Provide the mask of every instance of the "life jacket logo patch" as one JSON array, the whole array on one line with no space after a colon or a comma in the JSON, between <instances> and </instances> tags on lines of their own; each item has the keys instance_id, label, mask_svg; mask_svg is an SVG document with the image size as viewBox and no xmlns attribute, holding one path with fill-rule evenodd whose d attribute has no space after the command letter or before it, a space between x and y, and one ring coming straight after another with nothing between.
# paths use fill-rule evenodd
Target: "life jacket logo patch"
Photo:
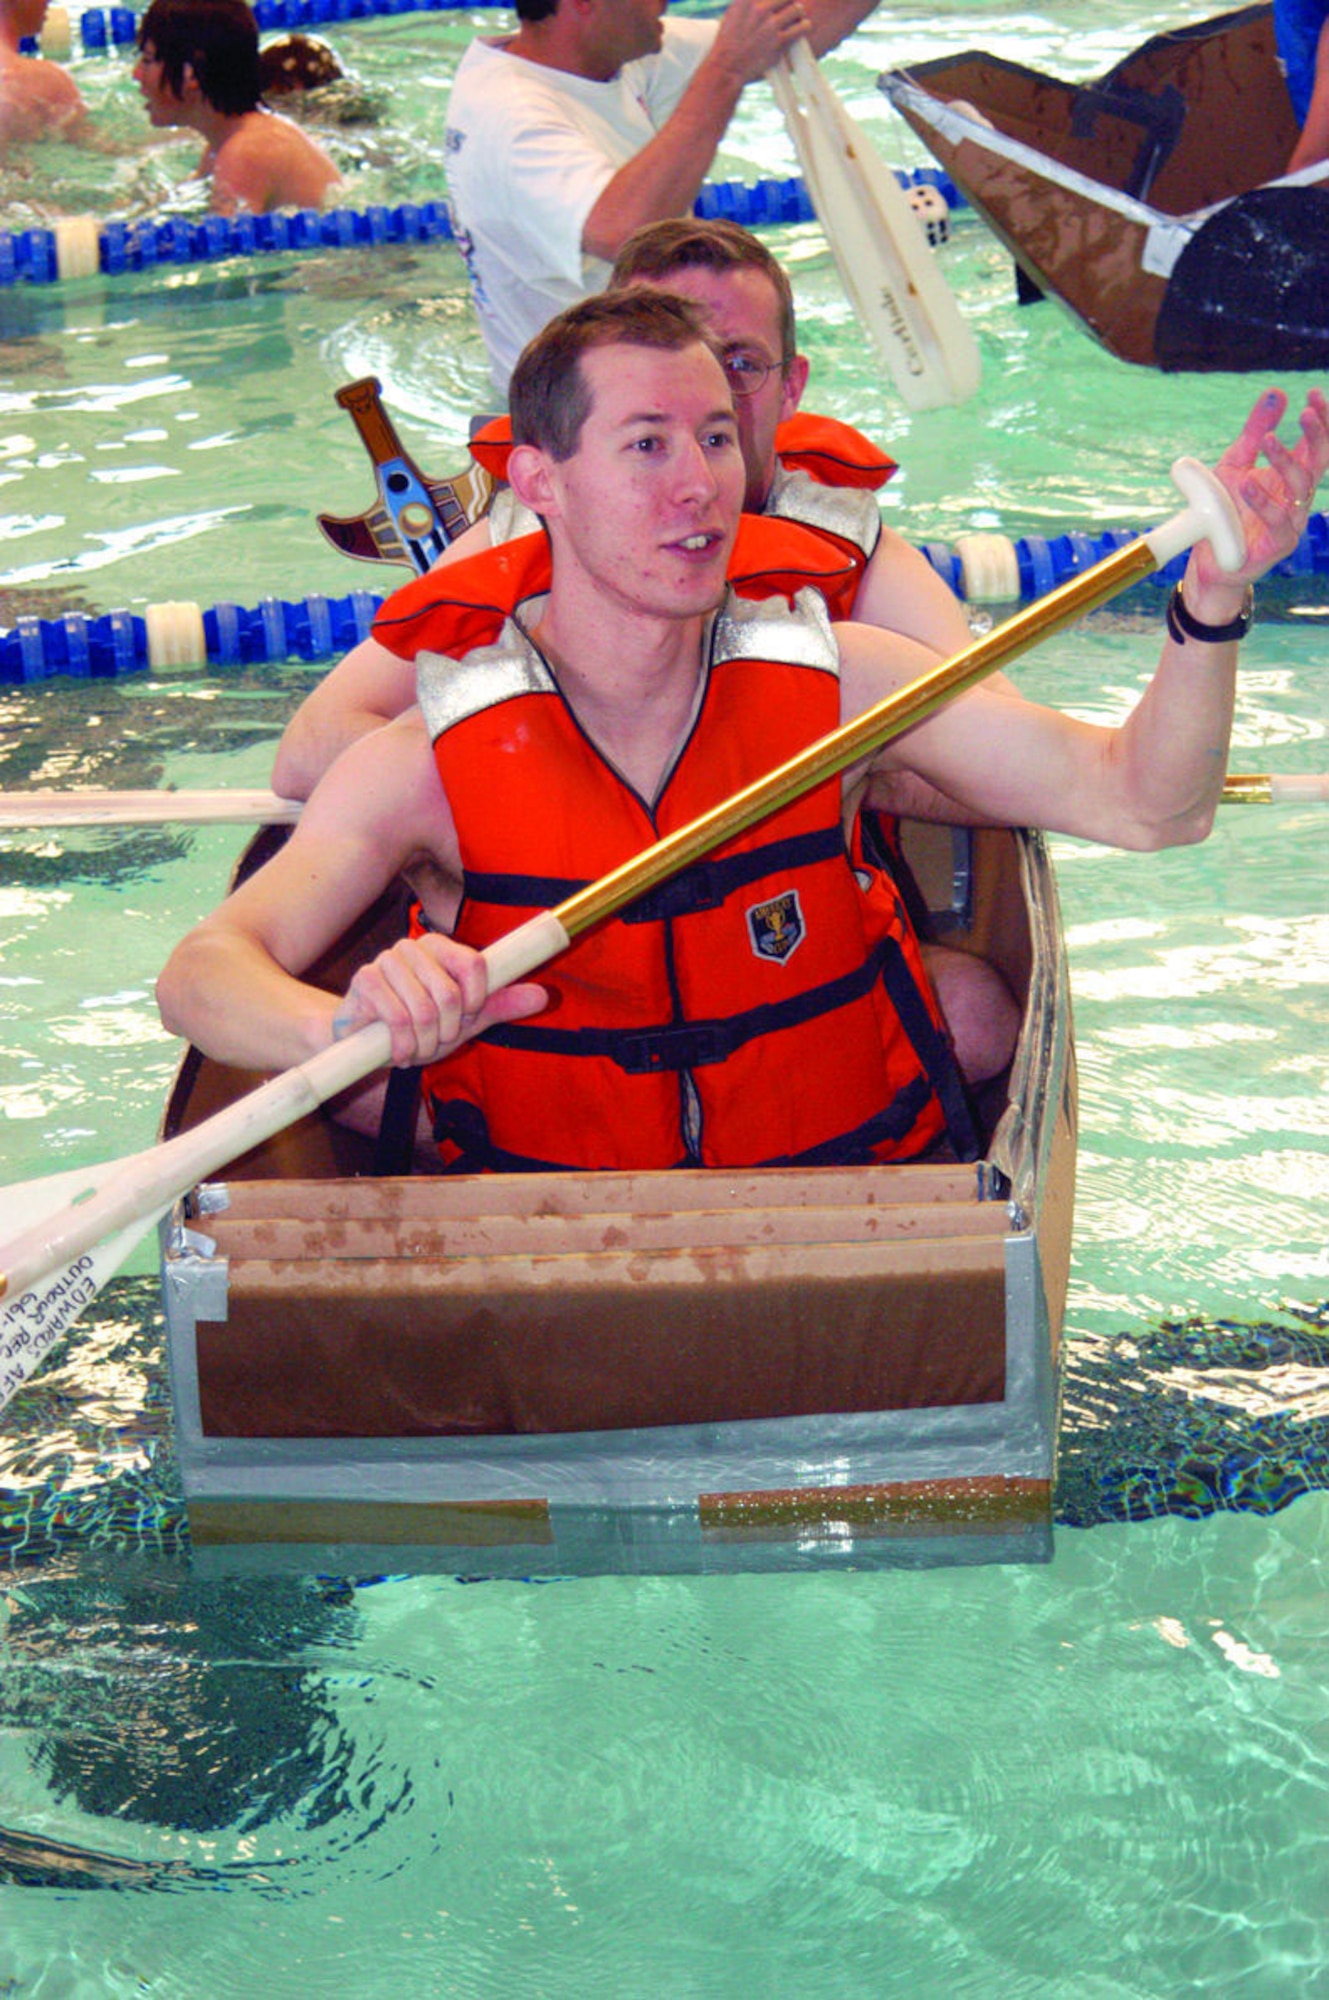
<instances>
[{"instance_id":1,"label":"life jacket logo patch","mask_svg":"<svg viewBox=\"0 0 1329 2000\"><path fill-rule=\"evenodd\" d=\"M798 891L791 889L771 899L749 907L746 916L751 945L755 955L762 959L783 962L789 958L807 934Z\"/></svg>"}]
</instances>

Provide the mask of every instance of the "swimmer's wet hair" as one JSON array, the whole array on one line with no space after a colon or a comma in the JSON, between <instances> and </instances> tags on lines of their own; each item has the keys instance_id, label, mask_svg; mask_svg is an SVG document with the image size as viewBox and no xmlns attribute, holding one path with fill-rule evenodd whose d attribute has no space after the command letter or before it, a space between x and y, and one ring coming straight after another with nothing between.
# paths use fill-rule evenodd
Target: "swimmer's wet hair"
<instances>
[{"instance_id":1,"label":"swimmer's wet hair","mask_svg":"<svg viewBox=\"0 0 1329 2000\"><path fill-rule=\"evenodd\" d=\"M322 87L344 78L344 72L332 49L321 39L296 33L267 44L260 49L259 64L261 92L266 97L281 96Z\"/></svg>"},{"instance_id":2,"label":"swimmer's wet hair","mask_svg":"<svg viewBox=\"0 0 1329 2000\"><path fill-rule=\"evenodd\" d=\"M591 393L580 364L583 355L600 347L623 345L674 353L698 344L720 357L701 310L685 299L641 287L590 296L554 318L524 349L512 377L509 400L514 443L533 445L562 462L577 451L580 434L591 407Z\"/></svg>"},{"instance_id":3,"label":"swimmer's wet hair","mask_svg":"<svg viewBox=\"0 0 1329 2000\"><path fill-rule=\"evenodd\" d=\"M137 46L161 62L166 83L177 97L183 93L185 68L190 66L204 98L221 114L238 117L256 108L261 94L258 53L258 31L252 11L244 0L153 0L139 25Z\"/></svg>"}]
</instances>

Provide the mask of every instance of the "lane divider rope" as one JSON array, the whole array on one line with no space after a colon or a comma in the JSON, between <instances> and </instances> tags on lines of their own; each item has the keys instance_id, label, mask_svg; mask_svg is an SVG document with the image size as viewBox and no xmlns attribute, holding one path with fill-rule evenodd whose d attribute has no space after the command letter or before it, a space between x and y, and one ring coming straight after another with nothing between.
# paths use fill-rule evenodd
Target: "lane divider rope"
<instances>
[{"instance_id":1,"label":"lane divider rope","mask_svg":"<svg viewBox=\"0 0 1329 2000\"><path fill-rule=\"evenodd\" d=\"M339 656L368 636L383 598L361 589L338 599L315 593L295 601L268 597L249 609L226 601L205 610L193 602L166 601L139 612L117 611L97 617L73 612L51 619L24 615L11 630L0 630L0 685L29 684L59 677L89 679L202 665L224 668L296 660L315 662ZM928 541L917 546L960 599L974 605L1032 602L1138 537L1136 529L1114 528L1097 535L1081 532L1011 539L993 534L963 536L953 545ZM1262 586L1270 609L1281 594L1303 606L1329 606L1329 593L1305 588L1308 579L1329 577L1329 515L1313 514L1295 551L1272 571ZM1117 600L1118 608L1134 603L1156 610L1161 596L1182 576L1185 556L1177 558Z\"/></svg>"},{"instance_id":2,"label":"lane divider rope","mask_svg":"<svg viewBox=\"0 0 1329 2000\"><path fill-rule=\"evenodd\" d=\"M90 215L61 218L52 226L0 233L0 288L18 283L51 284L95 276L149 271L157 267L219 262L230 258L452 240L452 228L444 200L377 206L360 211L347 208L289 211L259 216L172 216L132 222L102 221ZM698 216L731 220L753 229L815 220L803 180L796 176L755 182L707 183L694 207ZM896 170L903 187L937 194L948 209L962 198L941 169Z\"/></svg>"}]
</instances>

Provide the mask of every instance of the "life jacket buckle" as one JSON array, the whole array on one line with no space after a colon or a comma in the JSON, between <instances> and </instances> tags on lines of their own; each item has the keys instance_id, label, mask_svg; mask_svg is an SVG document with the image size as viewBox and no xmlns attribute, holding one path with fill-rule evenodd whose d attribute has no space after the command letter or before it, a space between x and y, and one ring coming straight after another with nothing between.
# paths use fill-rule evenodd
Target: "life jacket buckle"
<instances>
[{"instance_id":1,"label":"life jacket buckle","mask_svg":"<svg viewBox=\"0 0 1329 2000\"><path fill-rule=\"evenodd\" d=\"M728 1040L719 1024L682 1024L622 1036L616 1054L620 1066L629 1074L644 1074L693 1069L724 1061L729 1052Z\"/></svg>"}]
</instances>

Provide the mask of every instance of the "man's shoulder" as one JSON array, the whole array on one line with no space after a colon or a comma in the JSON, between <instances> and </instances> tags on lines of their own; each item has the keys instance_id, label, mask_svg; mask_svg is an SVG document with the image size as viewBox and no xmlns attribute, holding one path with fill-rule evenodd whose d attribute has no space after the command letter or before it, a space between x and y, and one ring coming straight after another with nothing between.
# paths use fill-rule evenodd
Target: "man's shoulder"
<instances>
[{"instance_id":1,"label":"man's shoulder","mask_svg":"<svg viewBox=\"0 0 1329 2000\"><path fill-rule=\"evenodd\" d=\"M310 170L324 170L331 180L337 176L326 154L296 123L270 111L255 111L247 114L239 128L227 137L217 152L212 169L228 194L256 209L272 202L317 197L309 177Z\"/></svg>"},{"instance_id":2,"label":"man's shoulder","mask_svg":"<svg viewBox=\"0 0 1329 2000\"><path fill-rule=\"evenodd\" d=\"M559 128L576 121L579 93L585 87L575 78L509 54L502 44L479 40L472 42L457 70L447 105L445 142L451 171L464 147L479 146L485 157L487 174L505 159L507 147L519 136L547 124Z\"/></svg>"},{"instance_id":3,"label":"man's shoulder","mask_svg":"<svg viewBox=\"0 0 1329 2000\"><path fill-rule=\"evenodd\" d=\"M663 38L660 50L627 63L620 75L632 90L649 99L655 91L663 90L675 93L685 84L712 47L719 27L719 20L667 16L663 24Z\"/></svg>"},{"instance_id":4,"label":"man's shoulder","mask_svg":"<svg viewBox=\"0 0 1329 2000\"><path fill-rule=\"evenodd\" d=\"M511 52L505 38L476 37L468 46L457 68L449 100L449 116L457 105L483 104L487 111L501 112L511 102L542 96L557 97L563 73L530 61Z\"/></svg>"},{"instance_id":5,"label":"man's shoulder","mask_svg":"<svg viewBox=\"0 0 1329 2000\"><path fill-rule=\"evenodd\" d=\"M5 83L0 95L11 97L18 115L15 122L21 126L27 121L37 126L65 123L85 112L84 102L72 78L57 63L20 55L0 71Z\"/></svg>"}]
</instances>

